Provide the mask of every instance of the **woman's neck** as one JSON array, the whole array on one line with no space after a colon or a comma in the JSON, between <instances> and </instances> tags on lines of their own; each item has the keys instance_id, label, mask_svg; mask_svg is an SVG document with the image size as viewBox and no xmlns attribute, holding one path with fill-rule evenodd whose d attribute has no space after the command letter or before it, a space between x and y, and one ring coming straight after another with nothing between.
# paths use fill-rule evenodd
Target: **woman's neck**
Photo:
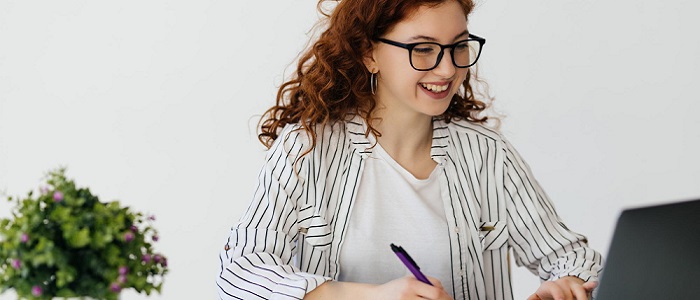
<instances>
[{"instance_id":1,"label":"woman's neck","mask_svg":"<svg viewBox=\"0 0 700 300\"><path fill-rule=\"evenodd\" d=\"M421 115L412 118L404 116L389 115L384 115L378 116L372 124L374 128L378 130L381 135L377 140L388 154L403 167L414 175L417 179L423 179L427 178L434 168L436 164L430 156L432 143L433 131L432 117Z\"/></svg>"}]
</instances>

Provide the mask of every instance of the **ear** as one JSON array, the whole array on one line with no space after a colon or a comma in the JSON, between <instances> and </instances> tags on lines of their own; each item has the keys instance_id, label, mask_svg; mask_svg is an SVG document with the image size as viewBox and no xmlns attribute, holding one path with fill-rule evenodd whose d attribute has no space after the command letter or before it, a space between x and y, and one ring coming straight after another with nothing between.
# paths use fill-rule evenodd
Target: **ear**
<instances>
[{"instance_id":1,"label":"ear","mask_svg":"<svg viewBox=\"0 0 700 300\"><path fill-rule=\"evenodd\" d=\"M375 54L374 47L368 51L365 55L363 59L363 62L370 73L377 73L379 70L374 54L374 52Z\"/></svg>"}]
</instances>

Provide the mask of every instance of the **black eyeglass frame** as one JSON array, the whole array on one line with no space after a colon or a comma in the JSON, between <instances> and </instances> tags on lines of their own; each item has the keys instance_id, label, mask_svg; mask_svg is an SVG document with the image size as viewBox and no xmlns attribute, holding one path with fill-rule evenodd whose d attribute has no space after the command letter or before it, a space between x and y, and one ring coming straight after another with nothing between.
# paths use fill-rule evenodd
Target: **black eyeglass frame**
<instances>
[{"instance_id":1,"label":"black eyeglass frame","mask_svg":"<svg viewBox=\"0 0 700 300\"><path fill-rule=\"evenodd\" d=\"M422 42L406 44L390 40L383 38L378 38L377 40L384 43L398 47L403 48L408 50L409 60L410 64L415 70L420 71L429 71L434 69L438 66L442 59L444 54L444 49L450 49L450 52L453 65L458 68L467 68L473 66L477 62L480 57L483 47L486 41L485 38L480 37L472 34L468 34L468 39L462 40L452 44L447 45L443 45L438 43L432 42ZM412 60L412 52L415 47L422 44L431 44L439 46L441 48L436 61L435 65L429 68L425 69L420 69L415 67ZM477 41L480 45L478 53L473 63L467 66L459 66L456 64L453 52L455 46L461 43L470 41Z\"/></svg>"}]
</instances>

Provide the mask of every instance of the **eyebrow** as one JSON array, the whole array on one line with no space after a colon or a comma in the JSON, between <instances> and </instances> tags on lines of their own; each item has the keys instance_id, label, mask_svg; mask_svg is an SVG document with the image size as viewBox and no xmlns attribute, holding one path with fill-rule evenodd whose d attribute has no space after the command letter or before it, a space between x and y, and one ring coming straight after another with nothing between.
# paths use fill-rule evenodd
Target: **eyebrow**
<instances>
[{"instance_id":1,"label":"eyebrow","mask_svg":"<svg viewBox=\"0 0 700 300\"><path fill-rule=\"evenodd\" d=\"M438 42L436 41L438 40L432 37L421 35L417 35L412 37L407 41L422 40L426 40L434 42ZM463 36L468 35L468 34L467 30L464 30L464 31L454 37L453 40L455 40Z\"/></svg>"}]
</instances>

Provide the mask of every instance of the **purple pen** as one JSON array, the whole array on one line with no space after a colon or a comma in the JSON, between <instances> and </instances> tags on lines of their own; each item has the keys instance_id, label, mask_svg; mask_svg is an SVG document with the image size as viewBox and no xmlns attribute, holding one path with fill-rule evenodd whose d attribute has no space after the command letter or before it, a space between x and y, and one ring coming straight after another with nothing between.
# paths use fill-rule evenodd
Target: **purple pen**
<instances>
[{"instance_id":1,"label":"purple pen","mask_svg":"<svg viewBox=\"0 0 700 300\"><path fill-rule=\"evenodd\" d=\"M427 284L432 285L425 275L421 272L419 267L406 251L400 246L394 245L392 242L391 247L392 251L394 252L403 263L412 273L418 280Z\"/></svg>"}]
</instances>

